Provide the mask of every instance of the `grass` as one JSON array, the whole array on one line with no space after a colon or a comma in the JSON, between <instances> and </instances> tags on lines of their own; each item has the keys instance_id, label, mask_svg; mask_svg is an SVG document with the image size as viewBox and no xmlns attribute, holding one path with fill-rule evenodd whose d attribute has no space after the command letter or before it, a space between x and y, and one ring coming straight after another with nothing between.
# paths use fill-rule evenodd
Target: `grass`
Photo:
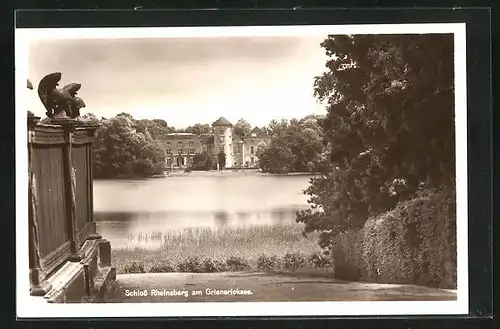
<instances>
[{"instance_id":1,"label":"grass","mask_svg":"<svg viewBox=\"0 0 500 329\"><path fill-rule=\"evenodd\" d=\"M317 242L317 236L311 235L306 237L302 235L302 225L293 223L261 226L243 227L215 230L206 228L192 228L186 229L180 233L153 233L140 235L138 239L149 239L160 242L160 247L155 249L138 247L128 248L112 249L113 262L117 268L117 273L202 272L216 272L250 270L269 271L294 270L305 267L327 267L329 263L322 254Z\"/></svg>"}]
</instances>

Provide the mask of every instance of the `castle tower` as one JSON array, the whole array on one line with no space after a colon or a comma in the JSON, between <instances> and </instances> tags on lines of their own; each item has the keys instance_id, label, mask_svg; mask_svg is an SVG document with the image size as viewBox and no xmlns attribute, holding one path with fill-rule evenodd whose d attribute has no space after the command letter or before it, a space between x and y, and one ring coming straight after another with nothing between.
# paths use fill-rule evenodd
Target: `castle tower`
<instances>
[{"instance_id":1,"label":"castle tower","mask_svg":"<svg viewBox=\"0 0 500 329\"><path fill-rule=\"evenodd\" d=\"M222 151L226 154L226 168L230 168L233 167L233 162L232 139L232 129L233 125L228 120L223 117L218 118L212 125L214 129L214 150L217 154Z\"/></svg>"}]
</instances>

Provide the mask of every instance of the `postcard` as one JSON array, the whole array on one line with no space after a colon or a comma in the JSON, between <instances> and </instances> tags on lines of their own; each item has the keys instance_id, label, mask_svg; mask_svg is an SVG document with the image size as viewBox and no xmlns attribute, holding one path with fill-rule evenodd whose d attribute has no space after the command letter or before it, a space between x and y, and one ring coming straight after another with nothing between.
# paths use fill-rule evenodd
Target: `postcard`
<instances>
[{"instance_id":1,"label":"postcard","mask_svg":"<svg viewBox=\"0 0 500 329\"><path fill-rule=\"evenodd\" d=\"M467 116L465 23L423 24L128 28L16 29L16 201L17 317L70 317L390 315L464 314L468 312Z\"/></svg>"}]
</instances>

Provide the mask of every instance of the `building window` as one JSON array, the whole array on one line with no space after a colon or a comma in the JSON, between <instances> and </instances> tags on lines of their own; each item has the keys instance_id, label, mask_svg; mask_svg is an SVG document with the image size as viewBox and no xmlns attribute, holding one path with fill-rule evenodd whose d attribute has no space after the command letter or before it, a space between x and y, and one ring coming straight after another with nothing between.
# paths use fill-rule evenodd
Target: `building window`
<instances>
[{"instance_id":1,"label":"building window","mask_svg":"<svg viewBox=\"0 0 500 329\"><path fill-rule=\"evenodd\" d=\"M220 142L223 142L224 141L224 137L222 136L220 136Z\"/></svg>"},{"instance_id":2,"label":"building window","mask_svg":"<svg viewBox=\"0 0 500 329\"><path fill-rule=\"evenodd\" d=\"M190 148L189 151L190 154L195 154L195 149L194 148Z\"/></svg>"},{"instance_id":3,"label":"building window","mask_svg":"<svg viewBox=\"0 0 500 329\"><path fill-rule=\"evenodd\" d=\"M220 131L220 135L221 133L223 136L224 132L224 129L221 129Z\"/></svg>"},{"instance_id":4,"label":"building window","mask_svg":"<svg viewBox=\"0 0 500 329\"><path fill-rule=\"evenodd\" d=\"M182 166L186 165L185 164L185 159L183 156L181 159Z\"/></svg>"},{"instance_id":5,"label":"building window","mask_svg":"<svg viewBox=\"0 0 500 329\"><path fill-rule=\"evenodd\" d=\"M171 149L169 148L166 149L166 154L171 154Z\"/></svg>"},{"instance_id":6,"label":"building window","mask_svg":"<svg viewBox=\"0 0 500 329\"><path fill-rule=\"evenodd\" d=\"M166 144L169 145L172 143L169 141L168 140Z\"/></svg>"},{"instance_id":7,"label":"building window","mask_svg":"<svg viewBox=\"0 0 500 329\"><path fill-rule=\"evenodd\" d=\"M171 164L171 160L169 157L167 160L167 165L170 166Z\"/></svg>"},{"instance_id":8,"label":"building window","mask_svg":"<svg viewBox=\"0 0 500 329\"><path fill-rule=\"evenodd\" d=\"M178 150L178 154L182 154L182 148L179 147Z\"/></svg>"},{"instance_id":9,"label":"building window","mask_svg":"<svg viewBox=\"0 0 500 329\"><path fill-rule=\"evenodd\" d=\"M255 163L254 159L255 161L254 157L251 157L251 163L254 164Z\"/></svg>"},{"instance_id":10,"label":"building window","mask_svg":"<svg viewBox=\"0 0 500 329\"><path fill-rule=\"evenodd\" d=\"M250 150L251 149L251 154L254 154L254 146L251 146ZM252 160L252 163L253 163L253 160ZM252 158L253 159L253 158Z\"/></svg>"}]
</instances>

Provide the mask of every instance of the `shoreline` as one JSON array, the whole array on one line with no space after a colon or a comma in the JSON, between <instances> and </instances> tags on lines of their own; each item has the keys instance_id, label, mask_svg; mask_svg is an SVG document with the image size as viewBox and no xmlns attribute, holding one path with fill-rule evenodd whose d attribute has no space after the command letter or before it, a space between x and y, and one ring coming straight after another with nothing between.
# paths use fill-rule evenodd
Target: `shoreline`
<instances>
[{"instance_id":1,"label":"shoreline","mask_svg":"<svg viewBox=\"0 0 500 329\"><path fill-rule=\"evenodd\" d=\"M297 176L316 176L320 173L298 172L292 172L284 174L275 174L263 172L256 169L226 169L224 170L194 171L185 172L184 170L176 170L168 172L166 170L164 175L158 174L147 177L140 177L136 176L128 177L104 177L94 178L94 180L99 181L104 181L108 180L121 181L129 180L146 181L150 179L166 178L170 177L209 176L214 176L218 174L223 175L240 175L251 176L249 175L258 176L290 177Z\"/></svg>"}]
</instances>

